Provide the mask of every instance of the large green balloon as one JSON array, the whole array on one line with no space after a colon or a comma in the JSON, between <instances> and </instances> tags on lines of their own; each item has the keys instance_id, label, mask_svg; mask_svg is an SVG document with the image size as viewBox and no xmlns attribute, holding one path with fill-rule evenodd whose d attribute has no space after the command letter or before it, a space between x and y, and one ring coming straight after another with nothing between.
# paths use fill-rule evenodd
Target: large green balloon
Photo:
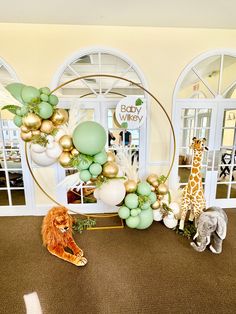
<instances>
[{"instance_id":1,"label":"large green balloon","mask_svg":"<svg viewBox=\"0 0 236 314\"><path fill-rule=\"evenodd\" d=\"M91 121L87 121L79 124L74 130L72 140L73 138L73 143L77 150L81 153L89 155L93 155L97 154L102 151L106 143L107 138L105 129L98 123Z\"/></svg>"},{"instance_id":2,"label":"large green balloon","mask_svg":"<svg viewBox=\"0 0 236 314\"><path fill-rule=\"evenodd\" d=\"M36 99L40 97L40 93L38 89L34 87L30 86L24 86L21 93L21 96L24 102L29 103Z\"/></svg>"},{"instance_id":3,"label":"large green balloon","mask_svg":"<svg viewBox=\"0 0 236 314\"><path fill-rule=\"evenodd\" d=\"M123 206L119 208L118 213L119 217L123 219L127 219L130 215L130 209L125 206Z\"/></svg>"},{"instance_id":4,"label":"large green balloon","mask_svg":"<svg viewBox=\"0 0 236 314\"><path fill-rule=\"evenodd\" d=\"M102 165L106 163L107 159L107 155L105 151L101 152L97 154L94 156L94 160L95 162L100 164Z\"/></svg>"},{"instance_id":5,"label":"large green balloon","mask_svg":"<svg viewBox=\"0 0 236 314\"><path fill-rule=\"evenodd\" d=\"M139 229L145 229L147 228L152 224L153 220L153 211L150 207L149 209L143 210L141 212L138 217L140 218L140 221L136 228Z\"/></svg>"},{"instance_id":6,"label":"large green balloon","mask_svg":"<svg viewBox=\"0 0 236 314\"><path fill-rule=\"evenodd\" d=\"M38 113L41 118L46 119L50 118L51 117L53 113L53 109L51 105L49 103L45 102L41 102L38 106L39 113L38 111Z\"/></svg>"},{"instance_id":7,"label":"large green balloon","mask_svg":"<svg viewBox=\"0 0 236 314\"><path fill-rule=\"evenodd\" d=\"M135 193L132 193L128 194L125 198L125 204L128 208L133 209L138 207L138 197Z\"/></svg>"},{"instance_id":8,"label":"large green balloon","mask_svg":"<svg viewBox=\"0 0 236 314\"><path fill-rule=\"evenodd\" d=\"M151 187L149 183L145 182L141 182L138 184L137 191L137 192L139 195L146 196L150 195L151 191Z\"/></svg>"},{"instance_id":9,"label":"large green balloon","mask_svg":"<svg viewBox=\"0 0 236 314\"><path fill-rule=\"evenodd\" d=\"M11 83L6 86L6 88L15 99L22 103L24 103L24 102L21 96L22 89L26 86L25 85L20 83Z\"/></svg>"}]
</instances>

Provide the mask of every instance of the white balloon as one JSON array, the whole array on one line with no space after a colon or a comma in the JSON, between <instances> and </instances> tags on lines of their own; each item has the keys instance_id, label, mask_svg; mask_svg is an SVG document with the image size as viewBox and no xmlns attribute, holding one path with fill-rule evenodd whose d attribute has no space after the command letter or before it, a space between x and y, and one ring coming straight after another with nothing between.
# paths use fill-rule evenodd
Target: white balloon
<instances>
[{"instance_id":1,"label":"white balloon","mask_svg":"<svg viewBox=\"0 0 236 314\"><path fill-rule=\"evenodd\" d=\"M46 149L47 148L39 144L35 143L36 144L32 143L31 146L31 150L37 153L41 153L45 151Z\"/></svg>"},{"instance_id":2,"label":"white balloon","mask_svg":"<svg viewBox=\"0 0 236 314\"><path fill-rule=\"evenodd\" d=\"M53 143L54 141L54 137L51 135L47 135L47 139L48 143Z\"/></svg>"},{"instance_id":3,"label":"white balloon","mask_svg":"<svg viewBox=\"0 0 236 314\"><path fill-rule=\"evenodd\" d=\"M100 189L95 189L93 194L96 199L99 200L100 199L99 190Z\"/></svg>"},{"instance_id":4,"label":"white balloon","mask_svg":"<svg viewBox=\"0 0 236 314\"><path fill-rule=\"evenodd\" d=\"M61 146L58 143L54 142L55 143L51 143L50 142L50 147L47 146L47 148L46 152L47 156L54 159L54 158L58 159L61 154L63 150ZM52 144L52 147L51 145Z\"/></svg>"},{"instance_id":5,"label":"white balloon","mask_svg":"<svg viewBox=\"0 0 236 314\"><path fill-rule=\"evenodd\" d=\"M31 150L31 158L34 163L40 166L47 167L45 166L49 166L56 162L58 160L55 158L51 158L45 153L47 152L37 153Z\"/></svg>"},{"instance_id":6,"label":"white balloon","mask_svg":"<svg viewBox=\"0 0 236 314\"><path fill-rule=\"evenodd\" d=\"M171 229L175 228L177 226L178 222L177 218L176 220L173 213L171 213L169 214L165 217L164 216L163 221L165 225L165 226Z\"/></svg>"},{"instance_id":7,"label":"white balloon","mask_svg":"<svg viewBox=\"0 0 236 314\"><path fill-rule=\"evenodd\" d=\"M161 209L155 209L157 210L153 210L153 213L154 221L161 221L163 219L163 215L161 211L159 210Z\"/></svg>"},{"instance_id":8,"label":"white balloon","mask_svg":"<svg viewBox=\"0 0 236 314\"><path fill-rule=\"evenodd\" d=\"M118 205L124 198L126 194L126 192L123 180L113 179L112 179L107 182L108 183L103 183L99 190L99 196L101 200L105 203L109 205L114 206Z\"/></svg>"},{"instance_id":9,"label":"white balloon","mask_svg":"<svg viewBox=\"0 0 236 314\"><path fill-rule=\"evenodd\" d=\"M54 139L57 143L63 135L66 135L66 133L63 129L59 129L56 134L54 138Z\"/></svg>"},{"instance_id":10,"label":"white balloon","mask_svg":"<svg viewBox=\"0 0 236 314\"><path fill-rule=\"evenodd\" d=\"M171 208L171 209L174 214L174 215L178 216L180 212L180 207L178 203L174 202L173 202L169 204L169 208Z\"/></svg>"}]
</instances>

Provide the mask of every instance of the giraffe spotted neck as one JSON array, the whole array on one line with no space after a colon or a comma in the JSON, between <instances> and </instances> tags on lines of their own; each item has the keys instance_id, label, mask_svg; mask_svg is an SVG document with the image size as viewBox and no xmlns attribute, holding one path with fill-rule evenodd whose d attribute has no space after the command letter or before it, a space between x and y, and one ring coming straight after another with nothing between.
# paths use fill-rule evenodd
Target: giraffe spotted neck
<instances>
[{"instance_id":1,"label":"giraffe spotted neck","mask_svg":"<svg viewBox=\"0 0 236 314\"><path fill-rule=\"evenodd\" d=\"M203 153L202 151L194 150L193 164L191 170L191 174L194 175L199 174L201 177L201 165Z\"/></svg>"}]
</instances>

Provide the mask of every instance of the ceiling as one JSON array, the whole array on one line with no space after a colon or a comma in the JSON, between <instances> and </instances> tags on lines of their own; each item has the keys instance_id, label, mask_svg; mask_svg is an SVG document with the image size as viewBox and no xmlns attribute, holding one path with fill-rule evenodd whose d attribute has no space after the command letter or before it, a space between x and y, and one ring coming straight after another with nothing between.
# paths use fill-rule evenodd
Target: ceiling
<instances>
[{"instance_id":1,"label":"ceiling","mask_svg":"<svg viewBox=\"0 0 236 314\"><path fill-rule=\"evenodd\" d=\"M132 0L109 0L92 0L88 1L76 0L15 0L9 0L7 1L1 1L0 8L0 23L25 23L48 24L96 25L123 26L169 27L218 28L223 28L236 29L236 20L235 16L236 8L236 0L150 0L146 1Z\"/></svg>"}]
</instances>

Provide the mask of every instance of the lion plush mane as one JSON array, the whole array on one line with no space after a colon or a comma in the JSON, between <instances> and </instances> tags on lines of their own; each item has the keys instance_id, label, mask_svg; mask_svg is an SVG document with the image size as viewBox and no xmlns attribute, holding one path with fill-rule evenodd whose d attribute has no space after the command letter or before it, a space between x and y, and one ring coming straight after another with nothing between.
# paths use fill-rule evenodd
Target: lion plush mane
<instances>
[{"instance_id":1,"label":"lion plush mane","mask_svg":"<svg viewBox=\"0 0 236 314\"><path fill-rule=\"evenodd\" d=\"M73 239L72 232L72 218L69 214L67 208L63 207L53 207L43 219L42 230L43 245L47 247L48 251L52 254L64 260L72 263L77 266L84 266L87 262L86 258L83 256L83 252L77 245ZM68 248L74 253L72 254L64 250Z\"/></svg>"}]
</instances>

